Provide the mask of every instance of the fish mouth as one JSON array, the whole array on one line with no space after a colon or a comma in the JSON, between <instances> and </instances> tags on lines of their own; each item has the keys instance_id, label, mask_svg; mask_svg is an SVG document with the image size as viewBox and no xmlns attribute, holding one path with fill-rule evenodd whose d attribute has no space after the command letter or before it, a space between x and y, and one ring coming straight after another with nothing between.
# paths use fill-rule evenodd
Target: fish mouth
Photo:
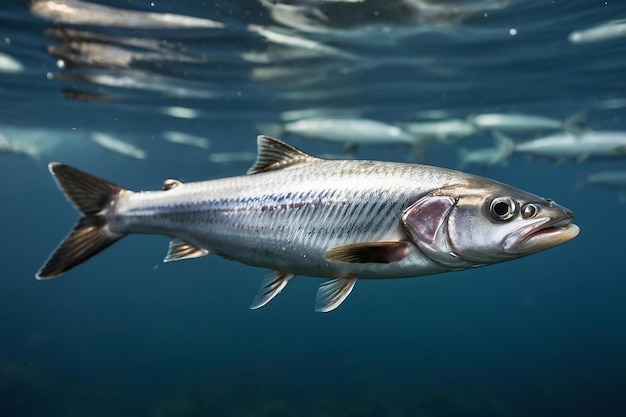
<instances>
[{"instance_id":1,"label":"fish mouth","mask_svg":"<svg viewBox=\"0 0 626 417\"><path fill-rule=\"evenodd\" d=\"M520 254L529 254L545 250L562 244L572 239L578 235L580 231L579 227L572 223L574 216L569 214L564 217L554 219L546 218L529 226L514 234L517 244L511 245L506 252Z\"/></svg>"}]
</instances>

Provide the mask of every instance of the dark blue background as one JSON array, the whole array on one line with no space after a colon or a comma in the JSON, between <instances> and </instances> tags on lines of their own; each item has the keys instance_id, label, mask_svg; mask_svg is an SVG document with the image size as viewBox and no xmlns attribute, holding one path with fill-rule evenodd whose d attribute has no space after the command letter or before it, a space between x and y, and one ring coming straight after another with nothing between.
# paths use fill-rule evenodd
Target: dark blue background
<instances>
[{"instance_id":1,"label":"dark blue background","mask_svg":"<svg viewBox=\"0 0 626 417\"><path fill-rule=\"evenodd\" d=\"M42 35L54 23L34 18L19 0L0 5L0 38L10 38L0 49L25 64L24 73L0 75L0 133L28 142L42 128L46 151L38 161L5 155L0 159L2 249L0 268L0 407L3 415L297 416L540 415L617 415L624 409L626 382L626 286L624 266L625 208L611 191L576 186L584 172L625 168L623 161L552 164L514 156L506 168L470 168L475 172L554 199L575 212L581 236L561 247L508 263L463 272L413 279L359 282L349 299L330 315L312 312L318 279L297 276L273 302L256 312L248 309L265 271L214 257L162 265L168 239L154 236L130 236L61 278L38 282L33 275L78 217L57 189L45 166L52 159L72 164L135 190L159 189L162 179L200 180L244 173L249 164L216 165L208 161L209 152L255 150L256 122L278 121L279 111L322 106L390 122L417 120L420 111L443 108L454 118L481 112L526 112L564 119L582 111L588 125L605 130L626 130L625 108L601 109L602 100L626 97L626 44L624 38L583 46L567 42L569 32L626 16L626 6L619 2L577 1L513 1L509 7L473 17L463 24L414 31L387 47L381 40L348 45L361 59L338 63L356 71L327 71L328 77L308 85L298 82L338 64L331 59L290 65L303 75L287 82L258 82L246 78L253 65L239 60L239 52L265 48L262 39L245 35L244 23L271 24L266 10L255 2L159 2L152 8L142 2L117 0L103 3L141 10L182 13L224 21L228 29L191 36L164 31L146 34L179 43L193 53L209 53L210 62L186 67L194 86L217 93L214 99L181 98L137 90L110 89L46 78L46 73L90 71L83 68L59 69L43 47L58 42ZM148 159L139 162L107 153L86 140L89 131L107 131L148 150ZM207 151L175 146L157 138L164 130L179 130L211 138L213 146ZM66 100L60 92L67 85L118 94L120 99L101 103ZM360 149L357 157L396 160L412 159L401 146ZM430 151L430 163L455 168L458 162L454 145L437 145ZM161 106L199 108L204 116L192 120L174 119L156 111ZM310 153L341 152L338 145L309 142L293 136L286 138ZM488 147L492 140L482 138L463 146ZM333 38L328 42L340 47L343 41ZM173 80L187 80L181 72Z\"/></svg>"}]
</instances>

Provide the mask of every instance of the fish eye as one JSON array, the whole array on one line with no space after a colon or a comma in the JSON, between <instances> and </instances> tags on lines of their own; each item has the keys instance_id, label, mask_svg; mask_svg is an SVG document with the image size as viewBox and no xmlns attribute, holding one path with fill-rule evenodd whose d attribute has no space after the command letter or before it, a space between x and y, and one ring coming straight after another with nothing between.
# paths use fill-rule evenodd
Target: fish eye
<instances>
[{"instance_id":1,"label":"fish eye","mask_svg":"<svg viewBox=\"0 0 626 417\"><path fill-rule=\"evenodd\" d=\"M531 203L524 205L521 210L522 217L525 218L531 218L535 216L537 214L538 210L537 206Z\"/></svg>"},{"instance_id":2,"label":"fish eye","mask_svg":"<svg viewBox=\"0 0 626 417\"><path fill-rule=\"evenodd\" d=\"M489 207L489 212L492 218L497 221L506 221L512 218L516 213L518 209L517 203L511 197L505 196L507 197L498 197L492 200Z\"/></svg>"}]
</instances>

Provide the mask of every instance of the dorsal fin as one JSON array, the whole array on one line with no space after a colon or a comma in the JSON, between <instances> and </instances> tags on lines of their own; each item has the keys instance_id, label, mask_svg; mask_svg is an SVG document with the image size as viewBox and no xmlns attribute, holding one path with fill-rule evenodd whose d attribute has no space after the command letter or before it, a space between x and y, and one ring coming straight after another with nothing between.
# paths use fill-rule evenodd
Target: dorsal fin
<instances>
[{"instance_id":1,"label":"dorsal fin","mask_svg":"<svg viewBox=\"0 0 626 417\"><path fill-rule=\"evenodd\" d=\"M257 137L258 151L257 159L254 165L248 170L248 174L254 174L281 169L287 167L302 163L313 161L319 159L312 156L281 140L268 136L260 135Z\"/></svg>"}]
</instances>

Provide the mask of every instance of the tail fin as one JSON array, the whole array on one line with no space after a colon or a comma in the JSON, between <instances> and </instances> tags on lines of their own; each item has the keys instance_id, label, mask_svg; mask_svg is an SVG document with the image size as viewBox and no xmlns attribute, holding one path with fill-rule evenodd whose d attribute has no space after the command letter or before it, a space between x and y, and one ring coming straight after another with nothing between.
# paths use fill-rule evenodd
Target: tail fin
<instances>
[{"instance_id":1,"label":"tail fin","mask_svg":"<svg viewBox=\"0 0 626 417\"><path fill-rule=\"evenodd\" d=\"M75 207L81 212L82 216L74 228L50 256L44 265L36 274L37 279L44 279L56 277L84 262L123 237L123 234L112 233L108 228L106 215L107 209L120 193L129 192L123 188L112 183L69 166L58 163L51 163L48 168L60 187Z\"/></svg>"},{"instance_id":2,"label":"tail fin","mask_svg":"<svg viewBox=\"0 0 626 417\"><path fill-rule=\"evenodd\" d=\"M516 142L511 138L505 134L497 130L492 130L492 134L496 141L497 146L503 153L507 153L509 156L515 152L516 148Z\"/></svg>"},{"instance_id":3,"label":"tail fin","mask_svg":"<svg viewBox=\"0 0 626 417\"><path fill-rule=\"evenodd\" d=\"M508 158L515 152L516 144L512 139L505 135L498 132L493 132L496 141L496 145L499 152L499 159L498 163L502 165L506 165Z\"/></svg>"}]
</instances>

